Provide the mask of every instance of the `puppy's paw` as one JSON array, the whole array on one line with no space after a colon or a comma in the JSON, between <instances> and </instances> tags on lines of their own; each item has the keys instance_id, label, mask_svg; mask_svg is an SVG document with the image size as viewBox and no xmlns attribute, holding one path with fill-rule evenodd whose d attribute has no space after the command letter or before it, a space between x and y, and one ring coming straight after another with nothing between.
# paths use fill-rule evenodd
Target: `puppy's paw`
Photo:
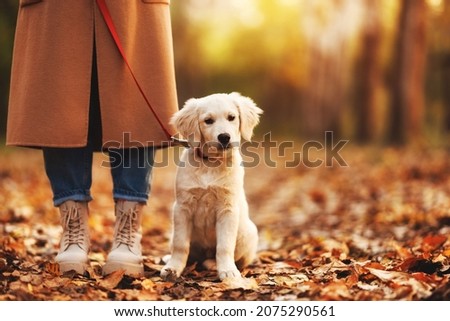
<instances>
[{"instance_id":1,"label":"puppy's paw","mask_svg":"<svg viewBox=\"0 0 450 321\"><path fill-rule=\"evenodd\" d=\"M238 269L236 268L232 269L219 271L219 277L222 281L227 278L238 279L242 278L242 277Z\"/></svg>"},{"instance_id":2,"label":"puppy's paw","mask_svg":"<svg viewBox=\"0 0 450 321\"><path fill-rule=\"evenodd\" d=\"M182 272L178 272L177 269L174 268L170 266L166 265L161 271L160 275L163 280L173 282L178 278L180 277L181 273Z\"/></svg>"},{"instance_id":3,"label":"puppy's paw","mask_svg":"<svg viewBox=\"0 0 450 321\"><path fill-rule=\"evenodd\" d=\"M163 263L167 264L171 259L172 255L168 254L164 256L163 256L161 260L162 260Z\"/></svg>"}]
</instances>

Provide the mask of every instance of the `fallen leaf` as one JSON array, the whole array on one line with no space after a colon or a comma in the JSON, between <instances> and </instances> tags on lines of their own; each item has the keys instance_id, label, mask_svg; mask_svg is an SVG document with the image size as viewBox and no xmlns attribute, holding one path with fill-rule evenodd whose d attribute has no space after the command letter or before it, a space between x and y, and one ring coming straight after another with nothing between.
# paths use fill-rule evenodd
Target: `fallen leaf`
<instances>
[{"instance_id":1,"label":"fallen leaf","mask_svg":"<svg viewBox=\"0 0 450 321\"><path fill-rule=\"evenodd\" d=\"M428 284L424 282L419 281L407 273L391 271L386 271L369 268L368 270L374 275L384 282L392 282L394 286L410 286L414 294L418 294L422 297L428 297L432 293L431 291L432 287Z\"/></svg>"},{"instance_id":2,"label":"fallen leaf","mask_svg":"<svg viewBox=\"0 0 450 321\"><path fill-rule=\"evenodd\" d=\"M108 275L103 279L99 280L98 284L103 288L111 290L112 289L116 288L123 278L125 274L125 270L121 269L116 271L115 271Z\"/></svg>"},{"instance_id":3,"label":"fallen leaf","mask_svg":"<svg viewBox=\"0 0 450 321\"><path fill-rule=\"evenodd\" d=\"M36 286L41 285L43 281L43 279L42 275L32 275L31 285Z\"/></svg>"},{"instance_id":4,"label":"fallen leaf","mask_svg":"<svg viewBox=\"0 0 450 321\"><path fill-rule=\"evenodd\" d=\"M142 288L146 290L151 290L155 287L155 283L151 280L149 279L145 279L145 280L141 282Z\"/></svg>"},{"instance_id":5,"label":"fallen leaf","mask_svg":"<svg viewBox=\"0 0 450 321\"><path fill-rule=\"evenodd\" d=\"M0 272L6 270L7 264L7 263L6 259L2 258L0 258Z\"/></svg>"},{"instance_id":6,"label":"fallen leaf","mask_svg":"<svg viewBox=\"0 0 450 321\"><path fill-rule=\"evenodd\" d=\"M437 272L442 266L443 265L439 262L434 262L430 260L422 258L423 257L416 257L412 258L409 258L402 262L398 267L399 271L410 272L423 272L428 274L432 274Z\"/></svg>"},{"instance_id":7,"label":"fallen leaf","mask_svg":"<svg viewBox=\"0 0 450 321\"><path fill-rule=\"evenodd\" d=\"M26 275L21 275L19 279L21 280L19 281L26 283L30 283L32 280L32 276L28 274L24 274Z\"/></svg>"},{"instance_id":8,"label":"fallen leaf","mask_svg":"<svg viewBox=\"0 0 450 321\"><path fill-rule=\"evenodd\" d=\"M71 281L70 279L66 278L59 277L55 277L53 278L46 278L44 281L43 285L48 288L53 289L69 284Z\"/></svg>"},{"instance_id":9,"label":"fallen leaf","mask_svg":"<svg viewBox=\"0 0 450 321\"><path fill-rule=\"evenodd\" d=\"M421 272L416 272L418 273L413 273L411 274L416 280L430 284L431 284L435 283L435 279L431 276L425 273Z\"/></svg>"},{"instance_id":10,"label":"fallen leaf","mask_svg":"<svg viewBox=\"0 0 450 321\"><path fill-rule=\"evenodd\" d=\"M448 237L444 235L428 235L423 239L422 246L422 250L425 252L432 252L439 248L440 247L447 241Z\"/></svg>"},{"instance_id":11,"label":"fallen leaf","mask_svg":"<svg viewBox=\"0 0 450 321\"><path fill-rule=\"evenodd\" d=\"M450 248L445 250L441 253L448 258L450 258Z\"/></svg>"},{"instance_id":12,"label":"fallen leaf","mask_svg":"<svg viewBox=\"0 0 450 321\"><path fill-rule=\"evenodd\" d=\"M340 281L336 281L329 284L325 285L321 291L321 295L323 295L325 300L337 300L348 299L352 296L347 286L344 282Z\"/></svg>"},{"instance_id":13,"label":"fallen leaf","mask_svg":"<svg viewBox=\"0 0 450 321\"><path fill-rule=\"evenodd\" d=\"M56 276L59 276L60 274L60 268L58 263L52 262L46 262L44 266L44 270Z\"/></svg>"},{"instance_id":14,"label":"fallen leaf","mask_svg":"<svg viewBox=\"0 0 450 321\"><path fill-rule=\"evenodd\" d=\"M410 248L406 248L402 246L397 242L392 241L392 244L398 255L403 259L407 259L413 256L413 253L412 253Z\"/></svg>"},{"instance_id":15,"label":"fallen leaf","mask_svg":"<svg viewBox=\"0 0 450 321\"><path fill-rule=\"evenodd\" d=\"M237 277L239 278L225 278L222 282L220 288L227 289L227 290L234 289L254 290L258 289L258 285L255 280L256 279L250 278L246 278L240 277L242 278Z\"/></svg>"},{"instance_id":16,"label":"fallen leaf","mask_svg":"<svg viewBox=\"0 0 450 321\"><path fill-rule=\"evenodd\" d=\"M302 268L303 266L302 262L298 260L294 260L290 259L291 260L285 260L284 262L288 265L292 266L293 268L298 269Z\"/></svg>"}]
</instances>

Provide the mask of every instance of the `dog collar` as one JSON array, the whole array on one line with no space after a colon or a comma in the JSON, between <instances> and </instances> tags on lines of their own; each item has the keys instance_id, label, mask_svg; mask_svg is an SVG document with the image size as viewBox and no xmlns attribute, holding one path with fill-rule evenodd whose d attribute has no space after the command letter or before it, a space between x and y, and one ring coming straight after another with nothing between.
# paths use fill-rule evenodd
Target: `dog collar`
<instances>
[{"instance_id":1,"label":"dog collar","mask_svg":"<svg viewBox=\"0 0 450 321\"><path fill-rule=\"evenodd\" d=\"M197 157L201 158L201 159L209 161L218 160L222 160L227 157L223 156L210 156L203 153L202 154L201 148L197 147L194 147L194 151Z\"/></svg>"}]
</instances>

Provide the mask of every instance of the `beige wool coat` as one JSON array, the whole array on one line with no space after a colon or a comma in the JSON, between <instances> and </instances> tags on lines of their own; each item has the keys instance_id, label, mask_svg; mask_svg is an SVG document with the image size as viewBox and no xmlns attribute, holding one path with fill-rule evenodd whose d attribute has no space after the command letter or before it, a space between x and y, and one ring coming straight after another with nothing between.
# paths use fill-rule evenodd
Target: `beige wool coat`
<instances>
[{"instance_id":1,"label":"beige wool coat","mask_svg":"<svg viewBox=\"0 0 450 321\"><path fill-rule=\"evenodd\" d=\"M146 104L123 61L104 22L95 0L20 0L13 56L7 131L7 145L46 147L82 147L87 145L93 50L95 41L103 143L121 147L159 145L168 140ZM178 110L175 80L169 0L105 0L108 7L129 61L138 80L159 117L171 132L168 122L171 115Z\"/></svg>"}]
</instances>

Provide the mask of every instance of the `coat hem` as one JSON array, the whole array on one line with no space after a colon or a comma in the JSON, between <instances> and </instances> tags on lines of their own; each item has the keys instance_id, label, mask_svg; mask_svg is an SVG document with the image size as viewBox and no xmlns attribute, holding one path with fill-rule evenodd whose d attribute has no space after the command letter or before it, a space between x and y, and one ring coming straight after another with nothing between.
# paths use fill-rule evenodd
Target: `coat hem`
<instances>
[{"instance_id":1,"label":"coat hem","mask_svg":"<svg viewBox=\"0 0 450 321\"><path fill-rule=\"evenodd\" d=\"M34 149L51 148L82 148L87 146L87 144L72 144L68 145L56 144L29 143L6 142L5 146L10 147L30 148ZM161 149L166 148L171 146L171 142L162 141L161 143L155 144L139 145L139 147L152 147L156 149ZM106 150L112 146L104 146L100 149L95 150L98 151ZM132 148L138 146L120 146L119 149Z\"/></svg>"}]
</instances>

